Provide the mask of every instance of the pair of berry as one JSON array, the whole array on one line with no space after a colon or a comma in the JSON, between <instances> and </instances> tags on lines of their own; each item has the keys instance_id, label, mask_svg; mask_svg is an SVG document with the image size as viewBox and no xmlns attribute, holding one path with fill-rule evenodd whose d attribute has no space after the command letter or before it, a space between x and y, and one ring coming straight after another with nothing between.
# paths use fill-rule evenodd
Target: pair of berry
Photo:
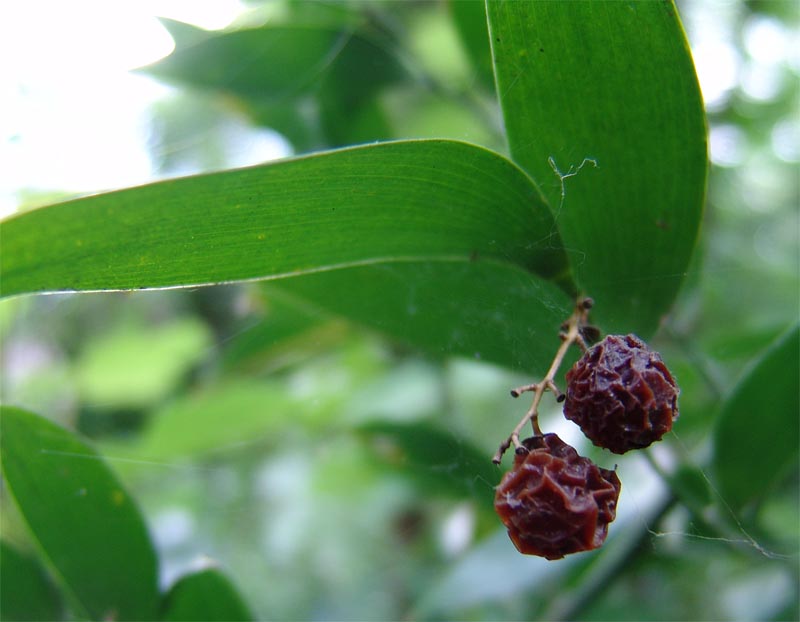
<instances>
[{"instance_id":1,"label":"pair of berry","mask_svg":"<svg viewBox=\"0 0 800 622\"><path fill-rule=\"evenodd\" d=\"M519 552L557 560L567 554L590 550L601 546L606 537L609 523L614 520L621 484L615 471L600 468L554 434L543 434L526 439L517 450L513 466L496 489L495 508ZM677 400L679 389L660 356L634 335L620 336L610 335L587 351L566 375L567 385L564 413L567 419L574 421L594 444L618 454L648 446L669 431L678 415Z\"/></svg>"}]
</instances>

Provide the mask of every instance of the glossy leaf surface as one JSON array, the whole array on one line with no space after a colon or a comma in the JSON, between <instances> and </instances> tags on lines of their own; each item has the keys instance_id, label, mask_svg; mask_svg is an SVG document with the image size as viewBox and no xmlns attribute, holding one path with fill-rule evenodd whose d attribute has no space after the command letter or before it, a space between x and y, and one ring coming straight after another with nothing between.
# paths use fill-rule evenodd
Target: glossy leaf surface
<instances>
[{"instance_id":1,"label":"glossy leaf surface","mask_svg":"<svg viewBox=\"0 0 800 622\"><path fill-rule=\"evenodd\" d=\"M294 275L350 266L408 260L467 261L477 256L511 263L570 286L566 261L552 219L534 185L514 164L492 152L466 143L432 140L397 142L336 151L250 168L179 179L88 197L22 214L4 222L0 264L2 295L49 291L123 289L181 286Z\"/></svg>"},{"instance_id":2,"label":"glossy leaf surface","mask_svg":"<svg viewBox=\"0 0 800 622\"><path fill-rule=\"evenodd\" d=\"M695 244L703 208L706 171L706 137L703 106L690 55L675 7L671 2L516 2L489 0L488 12L496 78L512 158L538 182L552 207L580 287L597 301L595 318L606 332L636 332L646 339L671 304L684 277Z\"/></svg>"},{"instance_id":3,"label":"glossy leaf surface","mask_svg":"<svg viewBox=\"0 0 800 622\"><path fill-rule=\"evenodd\" d=\"M95 450L67 430L29 412L11 407L1 407L0 414L3 477L33 536L69 594L90 619L145 620L155 619L158 599L156 555L143 520L135 504Z\"/></svg>"}]
</instances>

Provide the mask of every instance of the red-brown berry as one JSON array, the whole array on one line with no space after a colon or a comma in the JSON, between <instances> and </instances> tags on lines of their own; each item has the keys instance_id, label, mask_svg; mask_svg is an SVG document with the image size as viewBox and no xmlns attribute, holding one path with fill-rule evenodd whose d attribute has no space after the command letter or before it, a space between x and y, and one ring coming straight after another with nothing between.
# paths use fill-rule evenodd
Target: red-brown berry
<instances>
[{"instance_id":1,"label":"red-brown berry","mask_svg":"<svg viewBox=\"0 0 800 622\"><path fill-rule=\"evenodd\" d=\"M608 524L614 520L621 484L615 472L600 468L554 434L547 434L526 439L523 443L525 449L516 454L512 469L505 474L495 493L495 510L507 528L510 538L520 552L544 557L550 560L560 559L568 554L591 550L602 546L607 534Z\"/></svg>"},{"instance_id":2,"label":"red-brown berry","mask_svg":"<svg viewBox=\"0 0 800 622\"><path fill-rule=\"evenodd\" d=\"M566 375L567 387L564 411L566 418L577 423L585 434L594 444L619 454L635 449L646 447L658 440L672 428L673 422L678 416L677 401L679 390L672 376L658 353L653 351L633 334L625 336L610 335L587 351Z\"/></svg>"}]
</instances>

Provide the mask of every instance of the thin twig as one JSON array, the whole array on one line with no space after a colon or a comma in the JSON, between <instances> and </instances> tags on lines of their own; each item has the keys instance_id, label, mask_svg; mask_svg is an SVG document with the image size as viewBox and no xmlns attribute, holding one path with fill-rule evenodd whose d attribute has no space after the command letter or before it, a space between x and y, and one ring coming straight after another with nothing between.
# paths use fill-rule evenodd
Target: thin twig
<instances>
[{"instance_id":1,"label":"thin twig","mask_svg":"<svg viewBox=\"0 0 800 622\"><path fill-rule=\"evenodd\" d=\"M499 464L505 451L512 446L518 451L524 451L524 447L520 441L519 436L524 426L530 421L535 436L541 436L542 432L538 423L538 408L544 393L548 390L555 394L558 401L563 401L563 395L556 386L554 379L571 344L578 344L584 352L587 346L580 332L582 327L586 324L588 312L592 305L592 301L589 297L578 301L575 309L569 319L562 326L563 331L560 335L562 341L545 376L541 381L522 386L512 390L510 395L517 397L525 392L534 392L531 406L523 417L515 427L509 437L502 443L493 458L494 464Z\"/></svg>"}]
</instances>

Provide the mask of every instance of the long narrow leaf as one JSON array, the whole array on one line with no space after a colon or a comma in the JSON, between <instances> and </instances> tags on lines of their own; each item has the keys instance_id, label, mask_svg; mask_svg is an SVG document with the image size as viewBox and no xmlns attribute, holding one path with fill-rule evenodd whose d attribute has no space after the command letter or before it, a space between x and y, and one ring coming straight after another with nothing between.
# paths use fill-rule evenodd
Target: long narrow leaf
<instances>
[{"instance_id":1,"label":"long narrow leaf","mask_svg":"<svg viewBox=\"0 0 800 622\"><path fill-rule=\"evenodd\" d=\"M340 150L261 166L173 180L74 200L19 215L3 222L0 252L0 295L53 291L116 290L184 286L303 274L349 266L413 260L468 261L477 257L511 263L572 288L566 260L552 217L533 183L518 167L492 151L455 141L430 140L397 142Z\"/></svg>"},{"instance_id":2,"label":"long narrow leaf","mask_svg":"<svg viewBox=\"0 0 800 622\"><path fill-rule=\"evenodd\" d=\"M488 0L488 13L498 91L513 159L537 180L553 208L563 240L570 252L580 288L596 299L595 318L606 331L635 331L644 336L652 332L671 303L687 271L701 220L707 164L704 113L694 67L673 2L575 2L553 1L519 2Z\"/></svg>"},{"instance_id":3,"label":"long narrow leaf","mask_svg":"<svg viewBox=\"0 0 800 622\"><path fill-rule=\"evenodd\" d=\"M797 382L800 377L800 326L796 325L775 341L747 372L723 404L715 427L713 467L723 497L733 508L740 509L751 501L761 500L778 478L786 475L788 469L798 458L800 395Z\"/></svg>"},{"instance_id":4,"label":"long narrow leaf","mask_svg":"<svg viewBox=\"0 0 800 622\"><path fill-rule=\"evenodd\" d=\"M94 450L67 430L29 412L11 407L0 407L0 441L3 477L32 534L76 604L93 620L146 620L155 618L158 604L157 561L155 552L140 513L117 479Z\"/></svg>"}]
</instances>

